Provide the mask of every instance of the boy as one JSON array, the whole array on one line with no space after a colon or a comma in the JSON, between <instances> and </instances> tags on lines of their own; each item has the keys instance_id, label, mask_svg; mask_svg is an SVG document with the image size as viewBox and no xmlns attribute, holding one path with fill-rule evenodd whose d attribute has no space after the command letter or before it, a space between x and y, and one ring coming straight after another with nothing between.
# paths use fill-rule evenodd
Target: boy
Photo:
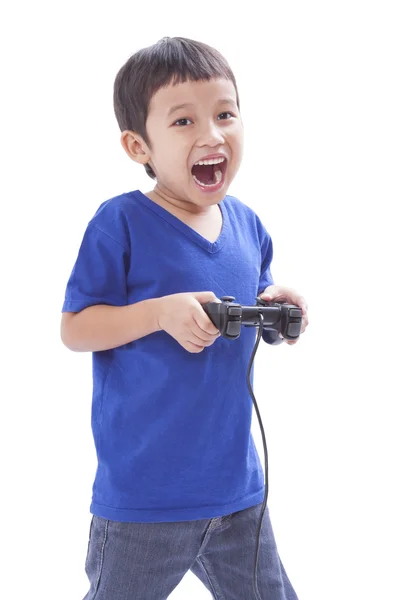
<instances>
[{"instance_id":1,"label":"boy","mask_svg":"<svg viewBox=\"0 0 400 600\"><path fill-rule=\"evenodd\" d=\"M253 572L256 532L264 490L263 472L250 431L252 406L246 383L246 371L255 341L255 328L244 328L235 342L221 337L201 306L228 294L242 304L254 305L256 296L287 301L303 307L303 332L308 323L306 301L292 289L275 286L271 277L272 241L254 211L226 192L239 167L242 158L243 130L235 78L223 56L207 45L184 38L165 38L133 55L119 71L114 84L114 106L124 150L157 182L153 190L144 194L138 190L122 194L103 202L88 225L66 290L61 329L62 342L73 351L93 351L92 428L98 461L91 506L92 517L85 568L91 587L84 600L165 600L190 568L216 599L253 600ZM297 600L279 557L267 509L263 521L258 568L258 586L263 600ZM264 332L265 341L274 341Z\"/></svg>"}]
</instances>

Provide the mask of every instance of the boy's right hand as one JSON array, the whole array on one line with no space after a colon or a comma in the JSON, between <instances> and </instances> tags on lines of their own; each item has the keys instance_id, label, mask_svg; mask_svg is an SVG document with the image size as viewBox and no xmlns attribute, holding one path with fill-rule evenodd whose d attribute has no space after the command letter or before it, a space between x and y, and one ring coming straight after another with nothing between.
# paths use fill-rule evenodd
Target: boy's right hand
<instances>
[{"instance_id":1,"label":"boy's right hand","mask_svg":"<svg viewBox=\"0 0 400 600\"><path fill-rule=\"evenodd\" d=\"M192 353L200 353L206 346L211 346L220 335L219 331L211 321L202 307L202 305L208 302L219 301L213 292L188 292L169 295L162 297L159 304L160 310L158 317L158 324L160 329L165 331L175 339L183 348Z\"/></svg>"}]
</instances>

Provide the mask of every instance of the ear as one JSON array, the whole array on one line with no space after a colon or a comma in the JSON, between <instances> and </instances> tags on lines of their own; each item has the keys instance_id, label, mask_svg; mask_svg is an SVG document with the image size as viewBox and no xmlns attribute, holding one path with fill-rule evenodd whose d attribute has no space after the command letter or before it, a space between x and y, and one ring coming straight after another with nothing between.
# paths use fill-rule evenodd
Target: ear
<instances>
[{"instance_id":1,"label":"ear","mask_svg":"<svg viewBox=\"0 0 400 600\"><path fill-rule=\"evenodd\" d=\"M122 132L120 140L121 144L125 151L131 159L143 165L150 161L150 152L148 147L140 135L133 131L129 130L126 130Z\"/></svg>"}]
</instances>

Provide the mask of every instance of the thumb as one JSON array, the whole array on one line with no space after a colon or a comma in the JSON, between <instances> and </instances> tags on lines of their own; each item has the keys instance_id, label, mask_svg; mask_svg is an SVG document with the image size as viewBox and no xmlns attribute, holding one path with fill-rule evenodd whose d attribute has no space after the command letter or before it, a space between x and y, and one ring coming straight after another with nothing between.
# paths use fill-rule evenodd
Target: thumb
<instances>
[{"instance_id":1,"label":"thumb","mask_svg":"<svg viewBox=\"0 0 400 600\"><path fill-rule=\"evenodd\" d=\"M276 285L269 285L260 296L261 298L267 300L271 300L279 295L279 287Z\"/></svg>"},{"instance_id":2,"label":"thumb","mask_svg":"<svg viewBox=\"0 0 400 600\"><path fill-rule=\"evenodd\" d=\"M209 302L219 301L215 294L213 292L207 291L203 291L205 292L195 292L191 294L200 304L205 304Z\"/></svg>"}]
</instances>

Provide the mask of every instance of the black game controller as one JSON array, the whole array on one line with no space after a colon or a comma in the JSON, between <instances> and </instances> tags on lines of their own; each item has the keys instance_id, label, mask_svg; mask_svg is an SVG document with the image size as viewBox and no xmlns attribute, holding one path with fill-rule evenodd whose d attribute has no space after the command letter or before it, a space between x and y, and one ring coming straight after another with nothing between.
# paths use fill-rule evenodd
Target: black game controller
<instances>
[{"instance_id":1,"label":"black game controller","mask_svg":"<svg viewBox=\"0 0 400 600\"><path fill-rule=\"evenodd\" d=\"M252 306L243 306L234 302L235 298L231 296L223 296L220 302L210 302L203 305L203 308L213 323L219 330L222 336L228 339L237 339L240 335L241 326L251 327L260 326L259 314L263 315L263 330L270 330L280 333L285 339L292 340L296 340L300 336L302 321L302 310L298 306L285 303L271 302L267 302L258 297L256 299L256 305Z\"/></svg>"}]
</instances>

